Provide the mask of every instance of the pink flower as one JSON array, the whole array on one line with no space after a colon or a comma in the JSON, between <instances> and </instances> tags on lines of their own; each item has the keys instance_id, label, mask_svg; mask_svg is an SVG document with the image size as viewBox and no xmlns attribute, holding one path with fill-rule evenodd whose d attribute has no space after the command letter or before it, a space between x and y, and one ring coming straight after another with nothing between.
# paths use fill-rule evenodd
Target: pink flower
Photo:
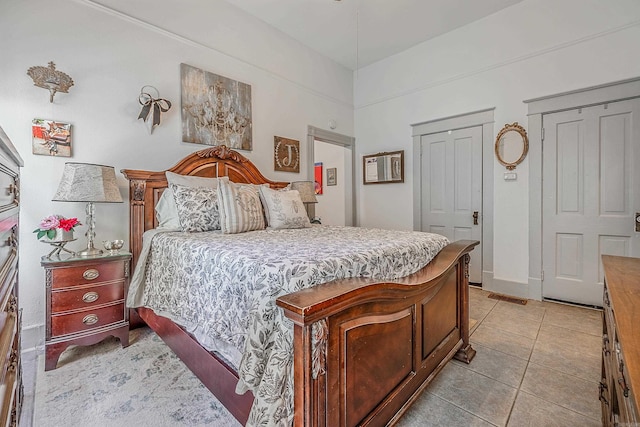
<instances>
[{"instance_id":1,"label":"pink flower","mask_svg":"<svg viewBox=\"0 0 640 427\"><path fill-rule=\"evenodd\" d=\"M58 228L60 225L60 221L56 215L52 215L43 219L40 223L40 229L43 230L50 230Z\"/></svg>"}]
</instances>

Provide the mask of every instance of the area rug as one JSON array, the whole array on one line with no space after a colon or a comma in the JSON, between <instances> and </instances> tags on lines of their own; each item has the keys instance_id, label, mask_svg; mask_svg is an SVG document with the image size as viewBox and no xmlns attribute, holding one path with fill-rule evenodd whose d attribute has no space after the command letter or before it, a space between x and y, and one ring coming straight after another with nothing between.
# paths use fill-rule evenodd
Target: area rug
<instances>
[{"instance_id":1,"label":"area rug","mask_svg":"<svg viewBox=\"0 0 640 427\"><path fill-rule=\"evenodd\" d=\"M71 347L62 354L57 369L44 372L44 355L40 356L36 386L34 426L118 427L132 425L137 427L190 426L219 426L232 427L240 425L153 331L147 328L131 330L129 347L122 349L118 339L110 338L96 345Z\"/></svg>"}]
</instances>

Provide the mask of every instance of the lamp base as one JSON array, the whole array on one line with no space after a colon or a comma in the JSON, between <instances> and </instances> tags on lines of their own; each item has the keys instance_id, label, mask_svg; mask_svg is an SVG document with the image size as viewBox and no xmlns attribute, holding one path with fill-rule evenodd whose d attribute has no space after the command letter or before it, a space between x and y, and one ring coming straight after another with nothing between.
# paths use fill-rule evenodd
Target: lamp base
<instances>
[{"instance_id":1,"label":"lamp base","mask_svg":"<svg viewBox=\"0 0 640 427\"><path fill-rule=\"evenodd\" d=\"M103 254L103 252L101 249L91 248L87 248L81 251L77 252L76 251L76 256L81 257L90 257L99 256Z\"/></svg>"},{"instance_id":2,"label":"lamp base","mask_svg":"<svg viewBox=\"0 0 640 427\"><path fill-rule=\"evenodd\" d=\"M95 231L94 206L94 202L88 202L86 206L86 211L87 217L86 224L88 227L87 231L85 234L88 240L87 245L85 249L75 254L79 257L93 257L102 255L103 251L99 249L95 248L94 243Z\"/></svg>"}]
</instances>

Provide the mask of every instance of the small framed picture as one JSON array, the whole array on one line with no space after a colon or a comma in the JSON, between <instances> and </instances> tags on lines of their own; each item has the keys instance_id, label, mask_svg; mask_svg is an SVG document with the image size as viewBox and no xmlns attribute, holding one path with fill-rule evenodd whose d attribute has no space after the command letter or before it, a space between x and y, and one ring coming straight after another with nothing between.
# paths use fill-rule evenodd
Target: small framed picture
<instances>
[{"instance_id":1,"label":"small framed picture","mask_svg":"<svg viewBox=\"0 0 640 427\"><path fill-rule=\"evenodd\" d=\"M404 150L391 152L385 152L363 156L363 184L394 183L404 183Z\"/></svg>"},{"instance_id":2,"label":"small framed picture","mask_svg":"<svg viewBox=\"0 0 640 427\"><path fill-rule=\"evenodd\" d=\"M299 173L300 169L300 156L299 141L274 135L274 170L279 171Z\"/></svg>"},{"instance_id":3,"label":"small framed picture","mask_svg":"<svg viewBox=\"0 0 640 427\"><path fill-rule=\"evenodd\" d=\"M71 157L71 147L72 141L71 124L48 120L35 118L32 122L32 154L65 157Z\"/></svg>"},{"instance_id":4,"label":"small framed picture","mask_svg":"<svg viewBox=\"0 0 640 427\"><path fill-rule=\"evenodd\" d=\"M327 186L336 186L337 184L337 168L327 168L326 173L327 171Z\"/></svg>"}]
</instances>

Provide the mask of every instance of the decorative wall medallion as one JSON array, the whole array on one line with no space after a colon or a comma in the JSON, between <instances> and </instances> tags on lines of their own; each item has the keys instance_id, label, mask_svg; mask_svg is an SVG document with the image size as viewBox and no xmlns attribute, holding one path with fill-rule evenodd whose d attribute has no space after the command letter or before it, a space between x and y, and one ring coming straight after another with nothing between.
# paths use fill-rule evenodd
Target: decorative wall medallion
<instances>
[{"instance_id":1,"label":"decorative wall medallion","mask_svg":"<svg viewBox=\"0 0 640 427\"><path fill-rule=\"evenodd\" d=\"M278 136L274 136L274 170L279 171L299 173L300 169L300 162L299 141Z\"/></svg>"},{"instance_id":2,"label":"decorative wall medallion","mask_svg":"<svg viewBox=\"0 0 640 427\"><path fill-rule=\"evenodd\" d=\"M49 90L50 94L50 103L53 103L54 97L57 92L68 93L69 88L74 85L73 79L67 74L56 69L56 64L52 61L48 63L48 67L38 66L33 66L28 69L27 73L33 80L35 86Z\"/></svg>"},{"instance_id":3,"label":"decorative wall medallion","mask_svg":"<svg viewBox=\"0 0 640 427\"><path fill-rule=\"evenodd\" d=\"M154 86L146 85L141 88L141 92L138 98L138 103L143 106L137 120L142 119L147 124L150 135L155 127L161 124L161 113L167 112L171 108L172 104L169 100L160 98L158 90Z\"/></svg>"},{"instance_id":4,"label":"decorative wall medallion","mask_svg":"<svg viewBox=\"0 0 640 427\"><path fill-rule=\"evenodd\" d=\"M193 67L186 64L181 64L182 116L183 142L211 145L226 145L232 149L252 150L252 122L251 99L251 86L228 78Z\"/></svg>"}]
</instances>

